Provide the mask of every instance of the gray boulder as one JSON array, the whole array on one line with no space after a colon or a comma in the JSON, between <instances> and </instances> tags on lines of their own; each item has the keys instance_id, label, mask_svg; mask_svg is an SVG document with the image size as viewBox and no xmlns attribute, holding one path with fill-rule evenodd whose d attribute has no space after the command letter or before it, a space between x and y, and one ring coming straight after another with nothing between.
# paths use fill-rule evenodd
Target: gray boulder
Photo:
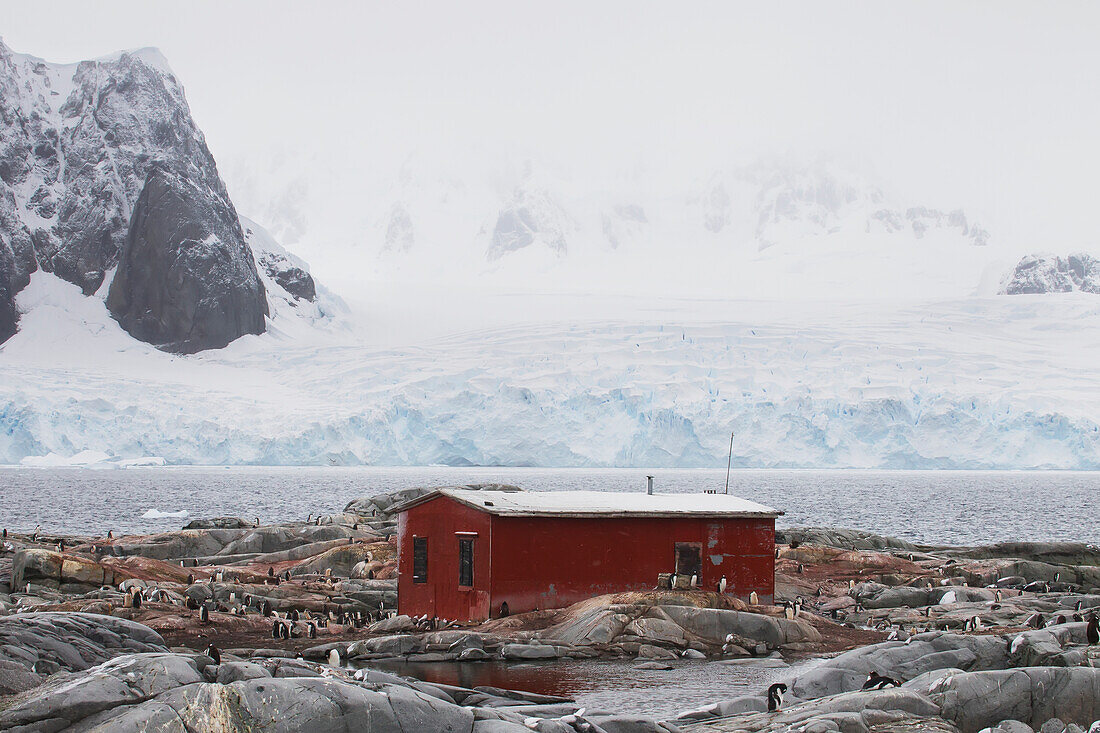
<instances>
[{"instance_id":1,"label":"gray boulder","mask_svg":"<svg viewBox=\"0 0 1100 733\"><path fill-rule=\"evenodd\" d=\"M223 347L243 335L263 333L268 309L264 287L258 275L252 253L245 242L238 217L228 197L189 177L186 171L174 171L165 166L153 166L133 210L126 242L107 299L107 308L122 327L135 337L177 354Z\"/></svg>"},{"instance_id":2,"label":"gray boulder","mask_svg":"<svg viewBox=\"0 0 1100 733\"><path fill-rule=\"evenodd\" d=\"M940 669L953 668L972 670L1003 669L1010 664L1007 642L999 636L956 635L939 632L930 632L915 636L908 642L886 642L854 649L827 660L798 675L789 682L792 694L804 699L812 699L860 689L871 670L904 682Z\"/></svg>"},{"instance_id":3,"label":"gray boulder","mask_svg":"<svg viewBox=\"0 0 1100 733\"><path fill-rule=\"evenodd\" d=\"M1065 668L1043 667L1025 668L964 673L945 677L930 687L930 699L942 708L941 716L959 726L963 733L975 732L1007 720L1020 721L1036 728L1053 717L1087 727L1100 717L1100 669L1088 667Z\"/></svg>"},{"instance_id":4,"label":"gray boulder","mask_svg":"<svg viewBox=\"0 0 1100 733\"><path fill-rule=\"evenodd\" d=\"M515 660L550 659L558 658L559 654L558 650L555 646L544 644L529 644L513 643L502 646L500 654L504 659Z\"/></svg>"},{"instance_id":5,"label":"gray boulder","mask_svg":"<svg viewBox=\"0 0 1100 733\"><path fill-rule=\"evenodd\" d=\"M772 648L794 643L816 642L821 640L820 634L805 621L780 619L753 613L719 609L666 605L659 608L689 635L713 645L722 645L729 634L763 642Z\"/></svg>"},{"instance_id":6,"label":"gray boulder","mask_svg":"<svg viewBox=\"0 0 1100 733\"><path fill-rule=\"evenodd\" d=\"M58 671L81 671L124 653L167 651L162 638L148 627L122 618L93 614L78 613L44 612L0 617L0 660L19 664L28 669L36 669L39 673L51 674Z\"/></svg>"}]
</instances>

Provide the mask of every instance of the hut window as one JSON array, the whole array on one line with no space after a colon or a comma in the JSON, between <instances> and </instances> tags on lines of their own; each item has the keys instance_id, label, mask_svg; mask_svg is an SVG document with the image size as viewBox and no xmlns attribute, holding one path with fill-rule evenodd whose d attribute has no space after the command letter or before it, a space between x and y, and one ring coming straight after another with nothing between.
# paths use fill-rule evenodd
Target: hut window
<instances>
[{"instance_id":1,"label":"hut window","mask_svg":"<svg viewBox=\"0 0 1100 733\"><path fill-rule=\"evenodd\" d=\"M473 550L474 540L471 538L459 538L459 586L473 587Z\"/></svg>"},{"instance_id":2,"label":"hut window","mask_svg":"<svg viewBox=\"0 0 1100 733\"><path fill-rule=\"evenodd\" d=\"M425 537L413 537L413 582L419 584L426 583L428 578L428 539Z\"/></svg>"}]
</instances>

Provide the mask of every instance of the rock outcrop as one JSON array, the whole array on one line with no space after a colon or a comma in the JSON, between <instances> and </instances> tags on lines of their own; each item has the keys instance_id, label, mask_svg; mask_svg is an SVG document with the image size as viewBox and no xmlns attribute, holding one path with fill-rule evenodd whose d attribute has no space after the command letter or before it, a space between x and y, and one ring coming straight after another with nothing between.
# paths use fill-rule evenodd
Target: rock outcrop
<instances>
[{"instance_id":1,"label":"rock outcrop","mask_svg":"<svg viewBox=\"0 0 1100 733\"><path fill-rule=\"evenodd\" d=\"M1008 279L1001 292L1008 295L1053 293L1079 291L1100 294L1100 260L1082 252L1064 257L1049 255L1028 255L1021 259Z\"/></svg>"},{"instance_id":2,"label":"rock outcrop","mask_svg":"<svg viewBox=\"0 0 1100 733\"><path fill-rule=\"evenodd\" d=\"M134 208L124 250L107 298L107 306L113 316L132 336L171 352L188 353L222 347L245 334L262 334L268 310L265 289L259 278L252 253L245 242L239 219L229 200L181 173L161 166L153 166Z\"/></svg>"},{"instance_id":3,"label":"rock outcrop","mask_svg":"<svg viewBox=\"0 0 1100 733\"><path fill-rule=\"evenodd\" d=\"M51 674L61 671L74 672L84 670L124 653L167 651L163 640L157 633L142 625L125 619L96 614L47 612L0 617L0 662L16 663L39 674Z\"/></svg>"},{"instance_id":4,"label":"rock outcrop","mask_svg":"<svg viewBox=\"0 0 1100 733\"><path fill-rule=\"evenodd\" d=\"M532 730L560 733L589 730L643 733L675 732L676 728L641 716L619 717L603 711L585 711L567 699L483 687L475 689L425 683L374 670L349 671L301 661L271 658L248 662L224 653L219 664L203 654L142 653L121 655L82 673L56 676L12 701L0 714L0 728L7 730L47 730L55 732L156 730L161 731L341 731L364 730L380 733L420 730L453 733L521 733Z\"/></svg>"}]
</instances>

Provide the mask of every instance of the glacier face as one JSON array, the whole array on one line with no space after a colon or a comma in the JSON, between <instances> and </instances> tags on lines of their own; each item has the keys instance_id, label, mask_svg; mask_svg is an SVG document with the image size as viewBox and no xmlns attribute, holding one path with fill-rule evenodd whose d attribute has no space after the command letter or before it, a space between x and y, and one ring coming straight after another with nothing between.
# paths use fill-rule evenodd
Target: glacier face
<instances>
[{"instance_id":1,"label":"glacier face","mask_svg":"<svg viewBox=\"0 0 1100 733\"><path fill-rule=\"evenodd\" d=\"M16 463L26 457L97 451L125 458L159 455L171 463L357 465L723 466L732 430L735 466L1100 469L1100 378L1094 366L1100 356L1100 307L1090 295L1076 293L1020 299L981 298L888 307L880 303L800 306L730 302L701 314L672 309L646 319L524 323L416 341L413 345L374 345L335 326L244 337L227 348L181 359L129 339L103 311L102 302L42 272L19 297L29 324L0 351L0 463ZM41 321L54 324L49 336L31 327ZM492 300L487 307L504 310L509 302Z\"/></svg>"}]
</instances>

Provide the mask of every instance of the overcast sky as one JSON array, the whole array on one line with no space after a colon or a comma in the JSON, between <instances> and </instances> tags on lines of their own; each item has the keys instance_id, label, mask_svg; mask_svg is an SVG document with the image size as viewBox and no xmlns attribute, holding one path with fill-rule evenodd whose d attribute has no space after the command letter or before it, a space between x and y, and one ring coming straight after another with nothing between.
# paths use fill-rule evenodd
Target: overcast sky
<instances>
[{"instance_id":1,"label":"overcast sky","mask_svg":"<svg viewBox=\"0 0 1100 733\"><path fill-rule=\"evenodd\" d=\"M73 61L140 46L159 46L182 81L195 117L219 161L243 154L263 155L279 146L327 152L346 148L358 166L413 151L497 147L531 152L597 170L639 160L689 166L762 153L827 154L867 166L899 192L936 205L962 206L1004 236L1045 240L1037 248L1061 251L1096 243L1100 118L1100 4L1085 2L743 3L541 2L328 3L284 2L39 2L5 2L0 9L0 34L11 48L56 61Z\"/></svg>"}]
</instances>

